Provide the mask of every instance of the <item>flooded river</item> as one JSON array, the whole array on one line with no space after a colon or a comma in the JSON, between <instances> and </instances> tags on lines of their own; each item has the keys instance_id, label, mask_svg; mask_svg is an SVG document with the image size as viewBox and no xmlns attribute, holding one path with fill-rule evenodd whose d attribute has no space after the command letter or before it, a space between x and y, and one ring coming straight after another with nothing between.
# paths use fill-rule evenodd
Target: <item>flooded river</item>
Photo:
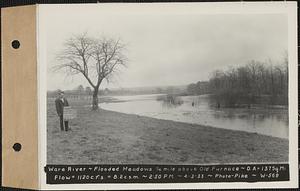
<instances>
[{"instance_id":1,"label":"flooded river","mask_svg":"<svg viewBox=\"0 0 300 191\"><path fill-rule=\"evenodd\" d=\"M149 95L121 96L113 96L114 102L101 103L100 107L104 109L114 111L131 114L135 114L143 116L176 121L210 126L220 128L250 132L288 139L288 112L287 108L268 109L264 107L249 108L217 108L212 103L208 95L194 96L182 96L178 97L179 101L161 100L158 98L163 95L154 94Z\"/></svg>"}]
</instances>

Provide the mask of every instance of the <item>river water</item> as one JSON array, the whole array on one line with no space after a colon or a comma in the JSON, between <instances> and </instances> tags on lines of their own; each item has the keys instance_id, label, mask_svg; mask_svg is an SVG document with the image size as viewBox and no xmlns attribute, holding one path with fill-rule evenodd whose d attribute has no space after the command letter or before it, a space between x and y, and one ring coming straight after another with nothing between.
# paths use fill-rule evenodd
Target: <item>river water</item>
<instances>
[{"instance_id":1,"label":"river water","mask_svg":"<svg viewBox=\"0 0 300 191\"><path fill-rule=\"evenodd\" d=\"M208 95L192 96L180 96L181 104L173 104L168 101L161 101L156 98L162 95L156 94L152 94L150 95L118 96L113 96L112 98L117 101L111 102L101 103L100 107L107 110L115 111L124 113L133 114L161 119L164 119L188 123L204 125L220 128L250 132L288 139L288 112L287 108L266 109L266 107L244 108L217 108L211 103L211 99Z\"/></svg>"}]
</instances>

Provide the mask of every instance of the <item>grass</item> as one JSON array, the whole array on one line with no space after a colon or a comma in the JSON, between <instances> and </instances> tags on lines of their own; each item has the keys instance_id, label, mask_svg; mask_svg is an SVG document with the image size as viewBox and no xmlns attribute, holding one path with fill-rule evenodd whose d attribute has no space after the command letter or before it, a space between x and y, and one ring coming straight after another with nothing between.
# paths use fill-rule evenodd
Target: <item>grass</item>
<instances>
[{"instance_id":1,"label":"grass","mask_svg":"<svg viewBox=\"0 0 300 191\"><path fill-rule=\"evenodd\" d=\"M86 101L79 101L69 100L70 105L77 109L78 117L70 122L72 130L68 132L61 132L59 129L59 122L55 112L53 100L48 101L47 126L47 163L50 164L195 164L218 163L282 162L288 162L288 140L251 133L221 129L199 125L189 124L134 115L103 110L95 111L91 111Z\"/></svg>"}]
</instances>

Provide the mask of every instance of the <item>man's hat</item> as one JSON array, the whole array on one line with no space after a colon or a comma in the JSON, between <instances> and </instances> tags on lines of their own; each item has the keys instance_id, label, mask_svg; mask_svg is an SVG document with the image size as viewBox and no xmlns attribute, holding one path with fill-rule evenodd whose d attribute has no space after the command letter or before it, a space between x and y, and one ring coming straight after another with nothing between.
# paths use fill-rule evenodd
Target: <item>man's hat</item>
<instances>
[{"instance_id":1,"label":"man's hat","mask_svg":"<svg viewBox=\"0 0 300 191\"><path fill-rule=\"evenodd\" d=\"M56 91L60 94L65 92L59 89Z\"/></svg>"}]
</instances>

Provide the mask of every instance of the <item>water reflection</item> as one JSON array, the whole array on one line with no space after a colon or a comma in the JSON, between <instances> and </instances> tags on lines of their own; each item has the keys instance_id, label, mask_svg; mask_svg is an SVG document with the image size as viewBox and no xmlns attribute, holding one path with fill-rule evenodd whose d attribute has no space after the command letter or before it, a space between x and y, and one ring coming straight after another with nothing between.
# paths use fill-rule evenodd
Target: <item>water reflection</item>
<instances>
[{"instance_id":1,"label":"water reflection","mask_svg":"<svg viewBox=\"0 0 300 191\"><path fill-rule=\"evenodd\" d=\"M99 106L104 109L126 113L134 114L151 117L170 120L211 126L221 128L251 132L284 138L288 138L288 110L283 108L275 109L267 108L263 106L257 106L254 108L217 108L213 100L207 95L199 96L191 96L173 97L165 95L143 95L139 96L115 96L114 98L122 101L119 102L111 103L104 103Z\"/></svg>"},{"instance_id":2,"label":"water reflection","mask_svg":"<svg viewBox=\"0 0 300 191\"><path fill-rule=\"evenodd\" d=\"M181 97L172 95L159 95L161 96L157 96L156 99L157 101L161 102L162 107L169 108L174 108L179 106L183 104L183 99L182 101Z\"/></svg>"}]
</instances>

